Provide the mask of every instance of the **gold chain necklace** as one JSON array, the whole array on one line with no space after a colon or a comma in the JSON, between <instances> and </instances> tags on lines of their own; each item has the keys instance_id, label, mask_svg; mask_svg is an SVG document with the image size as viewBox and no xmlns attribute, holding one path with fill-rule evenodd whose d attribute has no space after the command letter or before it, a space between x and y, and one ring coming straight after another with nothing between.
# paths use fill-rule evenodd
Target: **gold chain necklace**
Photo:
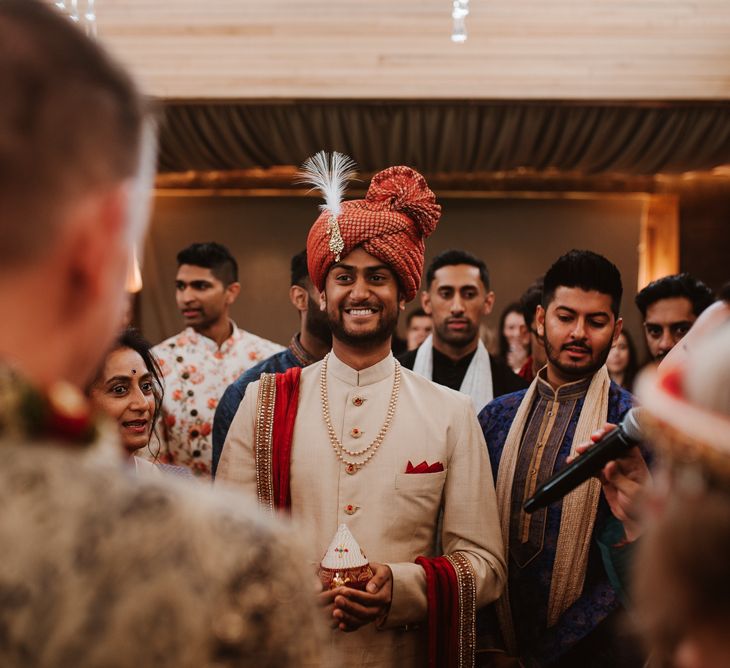
<instances>
[{"instance_id":1,"label":"gold chain necklace","mask_svg":"<svg viewBox=\"0 0 730 668\"><path fill-rule=\"evenodd\" d=\"M340 461L346 465L346 472L353 474L370 461L383 441L392 423L398 398L401 375L401 364L394 358L394 380L385 421L376 437L369 445L358 451L348 450L339 440L331 421L328 398L327 383L327 371L329 352L323 360L320 376L320 388L323 417L327 428L329 438L336 455ZM365 457L360 461L353 461L347 457Z\"/></svg>"}]
</instances>

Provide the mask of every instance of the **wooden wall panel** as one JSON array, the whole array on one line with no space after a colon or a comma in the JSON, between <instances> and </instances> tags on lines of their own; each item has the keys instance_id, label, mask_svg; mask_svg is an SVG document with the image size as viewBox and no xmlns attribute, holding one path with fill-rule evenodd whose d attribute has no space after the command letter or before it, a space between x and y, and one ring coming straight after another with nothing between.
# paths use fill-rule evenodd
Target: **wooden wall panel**
<instances>
[{"instance_id":1,"label":"wooden wall panel","mask_svg":"<svg viewBox=\"0 0 730 668\"><path fill-rule=\"evenodd\" d=\"M680 250L679 227L679 198L675 195L653 195L647 197L642 218L639 249L638 290L643 288L652 281L665 276L678 273L679 269Z\"/></svg>"},{"instance_id":2,"label":"wooden wall panel","mask_svg":"<svg viewBox=\"0 0 730 668\"><path fill-rule=\"evenodd\" d=\"M131 67L152 94L171 99L349 99L646 99L727 99L730 95L730 1L720 0L472 0L466 44L451 43L450 0L218 0L98 0L98 36Z\"/></svg>"},{"instance_id":3,"label":"wooden wall panel","mask_svg":"<svg viewBox=\"0 0 730 668\"><path fill-rule=\"evenodd\" d=\"M243 327L285 345L297 326L296 312L288 301L289 258L304 247L307 234L316 214L319 201L316 197L288 197L204 196L158 191L150 230L141 260L144 285L140 298L141 325L147 337L156 342L183 328L174 300L175 255L182 248L195 241L217 241L228 246L237 258L243 290L232 310L232 317ZM440 192L436 193L444 212L435 233L426 241L426 262L448 248L466 248L487 262L497 299L494 311L485 321L496 328L502 308L519 297L525 288L557 258L572 248L591 248L614 261L622 273L625 289L622 312L633 335L640 334L640 320L633 302L637 280L641 218L646 196L627 194L623 196L584 193L561 197L544 194L511 193L501 197L449 197Z\"/></svg>"}]
</instances>

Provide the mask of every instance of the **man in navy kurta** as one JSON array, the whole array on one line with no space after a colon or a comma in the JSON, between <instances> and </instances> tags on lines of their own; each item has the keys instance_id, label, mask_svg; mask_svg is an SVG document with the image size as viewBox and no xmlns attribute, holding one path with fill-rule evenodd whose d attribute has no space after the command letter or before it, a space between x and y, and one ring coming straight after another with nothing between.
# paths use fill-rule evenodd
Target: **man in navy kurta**
<instances>
[{"instance_id":1,"label":"man in navy kurta","mask_svg":"<svg viewBox=\"0 0 730 668\"><path fill-rule=\"evenodd\" d=\"M523 512L523 504L538 487L566 464L589 389L603 379L605 358L622 327L618 312L622 289L618 269L605 258L586 251L573 251L559 259L546 274L543 300L536 313L536 327L545 344L548 361L530 388L498 398L486 406L479 416L494 473L498 477L507 438L521 404L529 401L521 432L512 436L520 440L507 496L499 501L509 506L509 529L505 537L508 554L508 592L515 646L509 648L526 666L632 665L633 646L626 654L627 643L620 639L616 626L620 604L619 595L609 577L602 558L602 551L620 560L620 553L635 535L636 528L630 520L622 527L602 493L598 501L581 592L550 624L549 604L563 511L563 500L530 515ZM608 423L619 423L632 404L632 396L605 376L601 407ZM482 628L491 635L501 635L490 621L493 610L482 615ZM640 453L632 451L632 467L645 468Z\"/></svg>"}]
</instances>

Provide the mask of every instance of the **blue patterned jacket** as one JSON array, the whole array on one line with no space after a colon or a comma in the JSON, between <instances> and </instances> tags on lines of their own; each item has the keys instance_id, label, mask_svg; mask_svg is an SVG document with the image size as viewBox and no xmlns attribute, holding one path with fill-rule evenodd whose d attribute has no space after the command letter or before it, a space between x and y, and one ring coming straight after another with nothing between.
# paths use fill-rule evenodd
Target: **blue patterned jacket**
<instances>
[{"instance_id":1,"label":"blue patterned jacket","mask_svg":"<svg viewBox=\"0 0 730 668\"><path fill-rule=\"evenodd\" d=\"M212 434L212 475L215 476L228 431L249 384L258 380L263 373L281 373L293 367L303 365L289 347L262 361L245 372L226 389L217 406L214 419Z\"/></svg>"},{"instance_id":2,"label":"blue patterned jacket","mask_svg":"<svg viewBox=\"0 0 730 668\"><path fill-rule=\"evenodd\" d=\"M601 496L594 531L583 592L573 605L566 610L554 626L547 628L547 606L563 503L556 503L548 507L545 528L544 542L541 551L526 565L518 567L513 558L508 559L510 602L516 630L520 656L526 666L549 666L568 650L586 637L620 605L619 596L610 583L596 538L612 523L616 522L603 496ZM488 404L478 416L484 433L495 481L498 473L503 447L512 422L527 390L522 390L498 398ZM632 405L632 395L612 382L609 391L608 421L618 424ZM557 471L565 466L583 403L580 399L566 430L553 470ZM493 613L487 610L480 616L481 631L494 620Z\"/></svg>"}]
</instances>

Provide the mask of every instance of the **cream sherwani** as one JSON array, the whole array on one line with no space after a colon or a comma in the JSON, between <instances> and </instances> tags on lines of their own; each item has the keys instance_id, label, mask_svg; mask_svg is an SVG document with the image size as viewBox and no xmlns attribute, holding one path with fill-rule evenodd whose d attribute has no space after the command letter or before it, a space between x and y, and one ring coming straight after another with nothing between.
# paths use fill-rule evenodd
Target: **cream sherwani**
<instances>
[{"instance_id":1,"label":"cream sherwani","mask_svg":"<svg viewBox=\"0 0 730 668\"><path fill-rule=\"evenodd\" d=\"M370 624L353 633L331 632L332 644L346 654L352 666L425 666L427 605L424 570L413 562L418 556L434 556L439 510L443 506L442 542L444 555L459 551L468 557L475 571L477 608L494 600L501 594L505 577L505 564L492 475L483 436L469 398L403 369L397 406L391 427L377 453L364 467L351 476L335 455L323 421L319 382L322 361L302 370L298 410L292 442L291 473L291 517L308 538L312 568L319 563L340 523L346 523L370 561L389 564L393 574L393 596L391 609L381 630ZM394 379L394 360L392 355L359 373L330 354L327 373L328 395L332 423L342 444L349 450L361 450L375 438L385 419ZM256 494L256 476L253 445L258 385L251 384L229 430L215 481L236 485ZM441 463L445 470L435 473L405 474L409 460L415 467L424 460L429 464Z\"/></svg>"}]
</instances>

